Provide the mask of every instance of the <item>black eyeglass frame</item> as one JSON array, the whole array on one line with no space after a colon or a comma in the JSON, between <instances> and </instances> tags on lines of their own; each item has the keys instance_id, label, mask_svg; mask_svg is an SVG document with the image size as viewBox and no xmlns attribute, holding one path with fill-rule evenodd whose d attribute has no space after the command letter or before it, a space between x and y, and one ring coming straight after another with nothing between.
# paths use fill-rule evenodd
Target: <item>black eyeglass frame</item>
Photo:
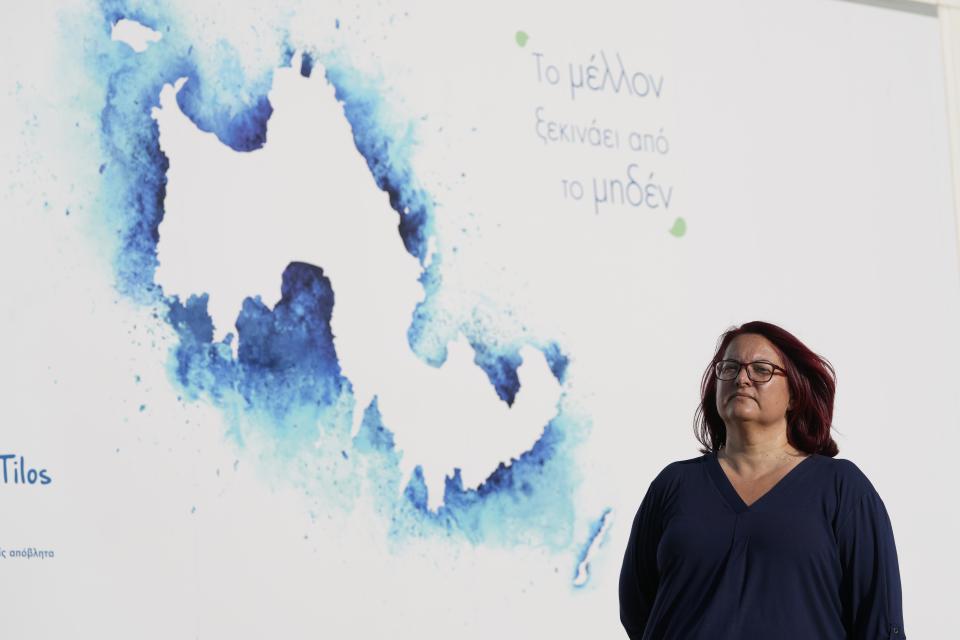
<instances>
[{"instance_id":1,"label":"black eyeglass frame","mask_svg":"<svg viewBox=\"0 0 960 640\"><path fill-rule=\"evenodd\" d=\"M726 381L735 380L738 378L740 371L743 367L747 367L747 375L750 380L757 383L762 383L769 382L773 377L777 371L781 371L785 377L787 374L786 370L779 366L767 361L754 361L745 363L732 359L718 360L714 365L714 375L719 380ZM773 369L769 378L762 380L758 380L753 377L750 366L754 364L765 364ZM724 363L735 363L737 366L737 370L731 378L722 378L720 375L720 366Z\"/></svg>"}]
</instances>

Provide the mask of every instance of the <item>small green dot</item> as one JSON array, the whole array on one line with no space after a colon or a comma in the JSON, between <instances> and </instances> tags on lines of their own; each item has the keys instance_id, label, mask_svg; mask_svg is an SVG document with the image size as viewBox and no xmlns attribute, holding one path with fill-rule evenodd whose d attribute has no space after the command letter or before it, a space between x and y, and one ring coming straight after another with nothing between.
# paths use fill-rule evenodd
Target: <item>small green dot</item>
<instances>
[{"instance_id":1,"label":"small green dot","mask_svg":"<svg viewBox=\"0 0 960 640\"><path fill-rule=\"evenodd\" d=\"M674 222L669 232L676 237L681 237L685 234L686 230L686 223L682 217L677 217Z\"/></svg>"},{"instance_id":2,"label":"small green dot","mask_svg":"<svg viewBox=\"0 0 960 640\"><path fill-rule=\"evenodd\" d=\"M516 32L515 39L518 46L523 47L525 46L529 38L528 34L521 30Z\"/></svg>"}]
</instances>

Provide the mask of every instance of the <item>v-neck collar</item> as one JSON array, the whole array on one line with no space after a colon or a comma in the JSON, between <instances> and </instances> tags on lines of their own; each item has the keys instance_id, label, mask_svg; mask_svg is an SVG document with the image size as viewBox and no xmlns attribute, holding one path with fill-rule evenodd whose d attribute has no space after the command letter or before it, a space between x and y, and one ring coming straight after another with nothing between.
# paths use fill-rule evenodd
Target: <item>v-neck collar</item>
<instances>
[{"instance_id":1,"label":"v-neck collar","mask_svg":"<svg viewBox=\"0 0 960 640\"><path fill-rule=\"evenodd\" d=\"M707 460L707 464L711 477L722 495L731 508L738 514L755 510L761 503L765 504L775 498L777 494L782 492L785 488L797 475L797 471L817 454L811 454L795 465L790 471L766 492L751 504L747 505L737 492L721 466L716 452L705 454Z\"/></svg>"}]
</instances>

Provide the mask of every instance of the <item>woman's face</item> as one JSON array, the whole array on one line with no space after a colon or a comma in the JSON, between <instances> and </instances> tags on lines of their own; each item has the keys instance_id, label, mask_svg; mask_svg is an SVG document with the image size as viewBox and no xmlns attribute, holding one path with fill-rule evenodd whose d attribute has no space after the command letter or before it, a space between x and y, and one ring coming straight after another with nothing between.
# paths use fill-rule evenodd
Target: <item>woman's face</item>
<instances>
[{"instance_id":1,"label":"woman's face","mask_svg":"<svg viewBox=\"0 0 960 640\"><path fill-rule=\"evenodd\" d=\"M772 378L766 382L755 382L748 377L746 367L742 367L734 380L717 380L716 397L717 411L727 426L747 422L753 422L767 425L777 423L785 418L786 410L790 408L790 396L787 378L781 370L776 370ZM771 363L783 369L785 364L773 344L761 335L755 334L741 334L732 340L727 347L722 358L736 360L742 363L761 361Z\"/></svg>"}]
</instances>

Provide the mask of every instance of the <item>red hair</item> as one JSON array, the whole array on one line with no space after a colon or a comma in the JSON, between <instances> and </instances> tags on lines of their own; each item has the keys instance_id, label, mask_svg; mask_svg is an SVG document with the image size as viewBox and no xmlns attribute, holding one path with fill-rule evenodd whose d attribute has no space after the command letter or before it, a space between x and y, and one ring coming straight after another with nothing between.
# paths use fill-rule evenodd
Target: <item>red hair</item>
<instances>
[{"instance_id":1,"label":"red hair","mask_svg":"<svg viewBox=\"0 0 960 640\"><path fill-rule=\"evenodd\" d=\"M726 427L717 410L716 403L717 380L714 374L714 364L722 358L729 343L738 336L744 334L760 335L770 341L783 359L793 408L786 412L788 442L795 448L810 454L816 453L830 457L835 457L840 450L831 436L833 408L836 385L835 370L827 360L812 351L792 334L772 323L753 321L728 330L721 336L714 356L704 373L701 384L701 401L695 412L694 423L695 435L704 448L699 451L704 454L714 452L726 443Z\"/></svg>"}]
</instances>

